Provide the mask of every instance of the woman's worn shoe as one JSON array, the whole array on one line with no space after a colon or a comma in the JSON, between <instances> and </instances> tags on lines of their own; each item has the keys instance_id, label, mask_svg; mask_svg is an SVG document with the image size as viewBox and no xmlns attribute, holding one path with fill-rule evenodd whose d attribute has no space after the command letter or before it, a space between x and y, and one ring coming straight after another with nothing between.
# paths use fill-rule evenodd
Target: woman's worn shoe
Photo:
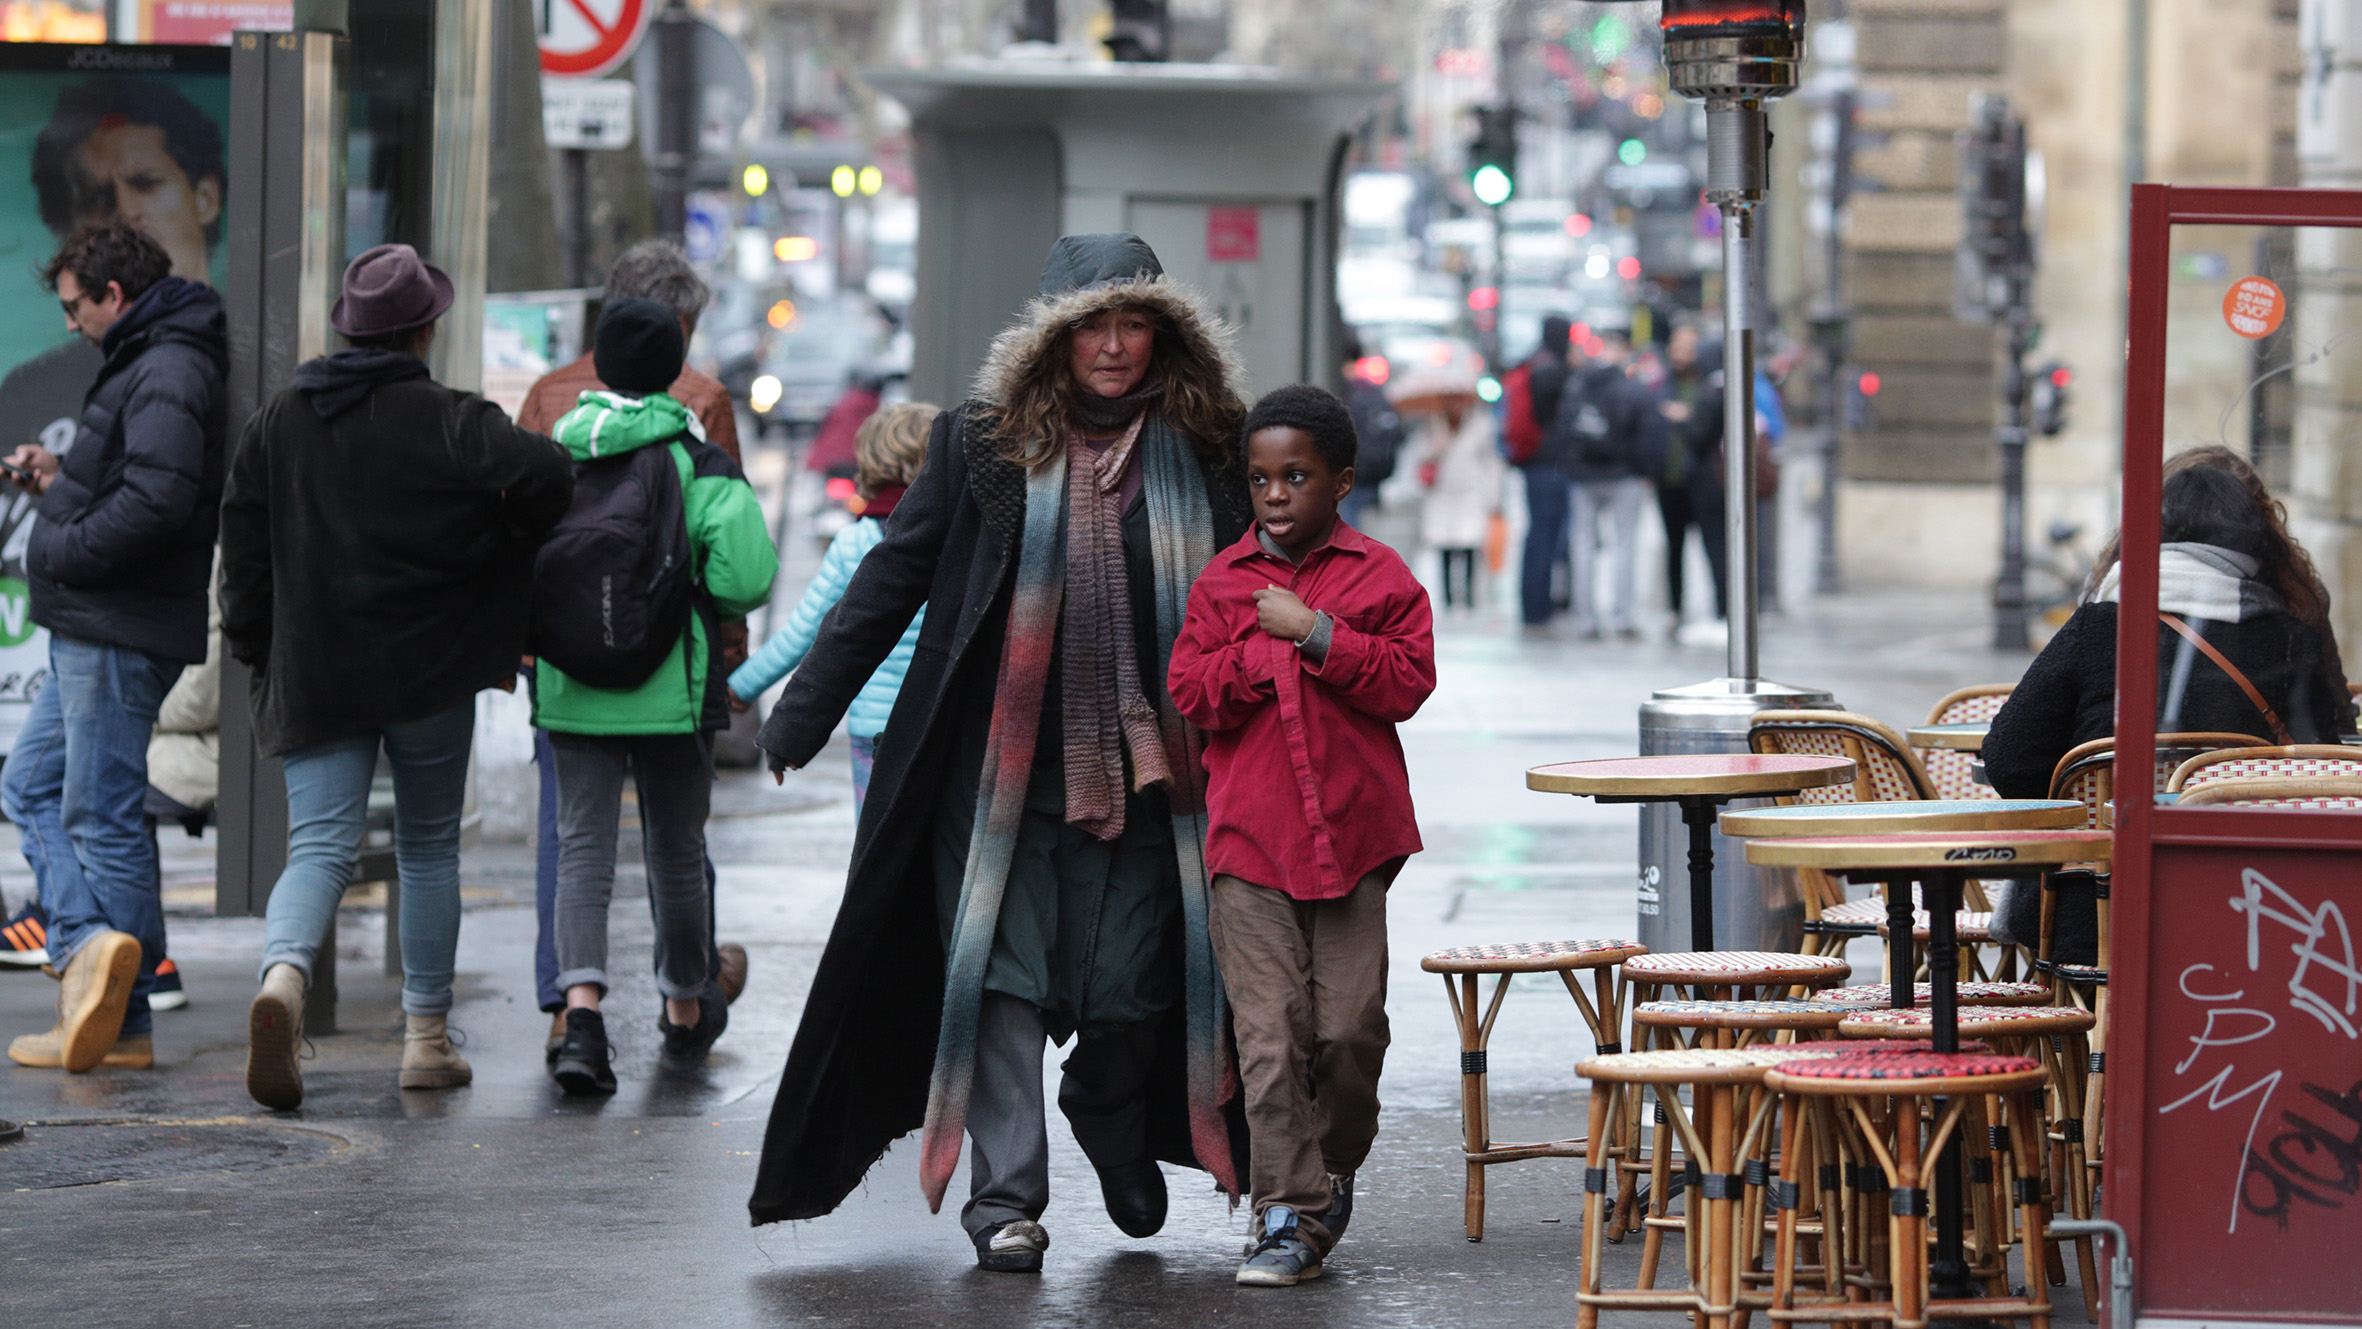
<instances>
[{"instance_id":1,"label":"woman's worn shoe","mask_svg":"<svg viewBox=\"0 0 2362 1329\"><path fill-rule=\"evenodd\" d=\"M472 1067L456 1050L449 1036L446 1015L407 1015L404 1050L399 1079L401 1089L443 1089L465 1086L472 1081Z\"/></svg>"},{"instance_id":2,"label":"woman's worn shoe","mask_svg":"<svg viewBox=\"0 0 2362 1329\"><path fill-rule=\"evenodd\" d=\"M610 1095L616 1091L617 1083L611 1067L612 1051L604 1031L603 1017L599 1011L586 1008L572 1008L565 1012L566 1038L552 1066L553 1079L568 1096Z\"/></svg>"},{"instance_id":3,"label":"woman's worn shoe","mask_svg":"<svg viewBox=\"0 0 2362 1329\"><path fill-rule=\"evenodd\" d=\"M1049 1235L1038 1222L1020 1219L997 1225L975 1235L978 1268L985 1271L1038 1273L1042 1269L1043 1255L1049 1244Z\"/></svg>"},{"instance_id":4,"label":"woman's worn shoe","mask_svg":"<svg viewBox=\"0 0 2362 1329\"><path fill-rule=\"evenodd\" d=\"M263 1106L289 1111L302 1104L303 1086L299 1060L302 1038L305 981L302 972L289 963L272 964L249 1010L249 1051L247 1085L250 1096Z\"/></svg>"},{"instance_id":5,"label":"woman's worn shoe","mask_svg":"<svg viewBox=\"0 0 2362 1329\"><path fill-rule=\"evenodd\" d=\"M1286 1287L1320 1277L1322 1270L1320 1254L1302 1237L1294 1210L1276 1205L1265 1211L1265 1235L1251 1250L1237 1272L1235 1282L1241 1286Z\"/></svg>"},{"instance_id":6,"label":"woman's worn shoe","mask_svg":"<svg viewBox=\"0 0 2362 1329\"><path fill-rule=\"evenodd\" d=\"M1328 1230L1333 1244L1343 1236L1352 1214L1354 1175L1329 1173L1328 1178L1332 1193L1331 1207L1321 1216L1322 1225Z\"/></svg>"},{"instance_id":7,"label":"woman's worn shoe","mask_svg":"<svg viewBox=\"0 0 2362 1329\"><path fill-rule=\"evenodd\" d=\"M1127 1235L1137 1239L1152 1236L1162 1229L1167 1214L1168 1196L1164 1177L1154 1158L1145 1158L1131 1165L1114 1168L1097 1168L1107 1212L1117 1227Z\"/></svg>"},{"instance_id":8,"label":"woman's worn shoe","mask_svg":"<svg viewBox=\"0 0 2362 1329\"><path fill-rule=\"evenodd\" d=\"M663 1040L660 1061L667 1070L692 1070L703 1062L709 1050L728 1027L728 1001L721 998L717 986L709 984L701 997L699 1018L693 1025L683 1026L671 1024L660 1010L658 1028Z\"/></svg>"}]
</instances>

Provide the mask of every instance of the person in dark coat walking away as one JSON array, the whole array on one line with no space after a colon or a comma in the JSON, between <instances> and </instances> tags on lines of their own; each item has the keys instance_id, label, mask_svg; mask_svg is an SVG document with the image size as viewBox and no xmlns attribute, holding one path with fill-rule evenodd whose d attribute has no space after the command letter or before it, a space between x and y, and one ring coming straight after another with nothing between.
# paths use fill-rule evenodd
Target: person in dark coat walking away
<instances>
[{"instance_id":1,"label":"person in dark coat walking away","mask_svg":"<svg viewBox=\"0 0 2362 1329\"><path fill-rule=\"evenodd\" d=\"M1558 455L1573 488L1571 531L1571 605L1577 631L1582 636L1636 637L1637 543L1640 522L1660 460L1664 425L1646 391L1626 374L1629 342L1623 332L1605 332L1593 343L1599 354L1575 356L1576 369L1563 391L1547 447ZM1601 556L1605 555L1610 593L1602 605L1598 585Z\"/></svg>"},{"instance_id":2,"label":"person in dark coat walking away","mask_svg":"<svg viewBox=\"0 0 2362 1329\"><path fill-rule=\"evenodd\" d=\"M2329 621L2329 598L2306 552L2287 533L2283 511L2242 458L2211 445L2170 458L2164 482L2160 556L2158 732L2252 733L2259 742L2333 743L2355 732L2355 711ZM2036 658L1994 718L1981 755L1993 787L2004 798L2045 798L2059 758L2077 744L2115 734L2119 560L2112 540L2082 604ZM2177 621L2220 653L2271 707L2266 715L2234 676L2172 625Z\"/></svg>"},{"instance_id":3,"label":"person in dark coat walking away","mask_svg":"<svg viewBox=\"0 0 2362 1329\"><path fill-rule=\"evenodd\" d=\"M1228 330L1131 235L1068 236L1052 246L1034 303L995 340L971 398L936 420L925 465L776 705L759 739L776 769L808 762L923 604L927 610L912 662L879 745L843 904L814 980L771 1116L750 1211L757 1224L830 1213L896 1137L923 1126L919 1177L930 1204L939 1206L966 1134L973 1146L964 1224L984 1270L1037 1271L1050 1239L1038 1221L1050 1197L1042 1063L1046 1039L1075 1039L1058 1096L1119 1229L1143 1237L1162 1227L1167 1198L1158 1160L1204 1168L1235 1197L1239 1124L1207 917L1201 736L1174 711L1163 682L1191 585L1210 559L1246 532L1251 512L1237 450L1243 411Z\"/></svg>"},{"instance_id":4,"label":"person in dark coat walking away","mask_svg":"<svg viewBox=\"0 0 2362 1329\"><path fill-rule=\"evenodd\" d=\"M452 1088L472 1078L447 1036L460 910L458 843L478 691L511 686L525 639L533 551L568 504L573 479L564 453L549 438L518 428L490 401L434 383L422 359L453 296L450 278L399 243L370 249L348 266L330 321L349 346L298 366L292 382L249 421L235 453L222 506L222 621L229 653L252 667L252 707L259 746L284 761L289 823L288 861L269 898L259 992L249 1007L248 1091L260 1104L285 1110L301 1103L302 1006L314 964L353 868L381 746L394 774L406 1032L399 1082L404 1089Z\"/></svg>"},{"instance_id":5,"label":"person in dark coat walking away","mask_svg":"<svg viewBox=\"0 0 2362 1329\"><path fill-rule=\"evenodd\" d=\"M1550 314L1543 319L1540 346L1529 361L1531 415L1546 440L1536 454L1518 465L1523 473L1529 523L1521 563L1521 611L1523 624L1530 629L1547 625L1557 606L1552 579L1567 550L1571 500L1571 480L1547 437L1557 417L1562 394L1571 374L1569 359L1572 323L1564 314Z\"/></svg>"},{"instance_id":6,"label":"person in dark coat walking away","mask_svg":"<svg viewBox=\"0 0 2362 1329\"><path fill-rule=\"evenodd\" d=\"M208 588L221 487L227 355L223 302L211 288L170 275L171 259L157 242L125 221L84 225L69 235L41 273L65 310L68 327L97 346L104 360L64 457L28 443L10 457L11 480L40 498L25 557L32 619L51 632L50 669L0 774L0 807L15 825L51 921L47 947L62 981L55 1027L13 1040L8 1053L17 1064L81 1072L102 1064L143 1069L153 1064L149 997L163 950L163 921L154 844L143 823L148 746L162 699L184 668L206 658Z\"/></svg>"},{"instance_id":7,"label":"person in dark coat walking away","mask_svg":"<svg viewBox=\"0 0 2362 1329\"><path fill-rule=\"evenodd\" d=\"M1695 528L1710 568L1716 619L1727 619L1726 534L1721 516L1719 459L1724 413L1719 349L1704 347L1698 327L1686 321L1676 324L1666 347L1668 372L1659 409L1667 424L1663 460L1656 476L1656 494L1666 538L1666 576L1673 631L1679 631L1686 606L1686 547L1688 532Z\"/></svg>"},{"instance_id":8,"label":"person in dark coat walking away","mask_svg":"<svg viewBox=\"0 0 2362 1329\"><path fill-rule=\"evenodd\" d=\"M1340 512L1349 523L1359 526L1365 513L1378 505L1378 487L1394 474L1409 430L1379 383L1371 380L1363 370L1364 348L1358 337L1349 334L1343 342L1342 397L1351 414L1357 435L1360 479L1345 497Z\"/></svg>"}]
</instances>

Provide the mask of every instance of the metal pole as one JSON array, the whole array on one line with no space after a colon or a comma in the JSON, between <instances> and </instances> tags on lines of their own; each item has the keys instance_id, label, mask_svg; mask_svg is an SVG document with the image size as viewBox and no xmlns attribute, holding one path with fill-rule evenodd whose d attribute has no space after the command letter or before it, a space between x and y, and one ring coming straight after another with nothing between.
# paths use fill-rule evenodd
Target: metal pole
<instances>
[{"instance_id":1,"label":"metal pole","mask_svg":"<svg viewBox=\"0 0 2362 1329\"><path fill-rule=\"evenodd\" d=\"M1999 454L2002 501L2002 560L1995 592L1995 650L2018 652L2030 649L2029 612L2026 595L2025 464L2028 435L2026 414L2027 386L2024 361L2028 347L2028 314L2023 299L2024 281L2013 278L2007 354L2004 366L2004 418L1996 433Z\"/></svg>"},{"instance_id":2,"label":"metal pole","mask_svg":"<svg viewBox=\"0 0 2362 1329\"><path fill-rule=\"evenodd\" d=\"M1842 221L1851 193L1857 95L1852 87L1839 90L1832 100L1833 133L1825 257L1827 305L1818 330L1825 361L1822 398L1823 470L1816 508L1818 531L1817 591L1831 595L1839 590L1837 486L1841 465L1841 444L1846 404L1845 373L1850 347L1850 325L1843 280L1844 251Z\"/></svg>"},{"instance_id":3,"label":"metal pole","mask_svg":"<svg viewBox=\"0 0 2362 1329\"><path fill-rule=\"evenodd\" d=\"M696 144L693 27L695 20L681 0L675 0L656 16L653 37L657 44L657 141L651 165L656 186L657 228L660 234L676 241L685 240L687 191Z\"/></svg>"},{"instance_id":4,"label":"metal pole","mask_svg":"<svg viewBox=\"0 0 2362 1329\"><path fill-rule=\"evenodd\" d=\"M1716 99L1708 102L1709 172L1708 197L1721 210L1724 257L1725 509L1728 589L1728 677L1750 683L1760 678L1758 631L1758 571L1754 393L1755 274L1754 212L1767 184L1767 124L1760 100Z\"/></svg>"}]
</instances>

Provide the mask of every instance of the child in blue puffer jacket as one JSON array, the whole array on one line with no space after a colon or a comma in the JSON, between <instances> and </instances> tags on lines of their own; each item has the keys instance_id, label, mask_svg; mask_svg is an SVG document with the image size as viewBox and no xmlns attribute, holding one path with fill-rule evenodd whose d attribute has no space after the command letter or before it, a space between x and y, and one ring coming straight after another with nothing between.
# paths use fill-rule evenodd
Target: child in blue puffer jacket
<instances>
[{"instance_id":1,"label":"child in blue puffer jacket","mask_svg":"<svg viewBox=\"0 0 2362 1329\"><path fill-rule=\"evenodd\" d=\"M842 597L861 560L884 538L884 520L923 467L927 440L940 407L911 402L880 410L861 425L856 438L857 486L865 505L860 518L834 536L821 566L785 625L728 678L733 701L749 705L794 669L813 645L821 623ZM852 703L848 714L857 818L869 783L877 740L886 725L913 654L925 613L923 607Z\"/></svg>"}]
</instances>

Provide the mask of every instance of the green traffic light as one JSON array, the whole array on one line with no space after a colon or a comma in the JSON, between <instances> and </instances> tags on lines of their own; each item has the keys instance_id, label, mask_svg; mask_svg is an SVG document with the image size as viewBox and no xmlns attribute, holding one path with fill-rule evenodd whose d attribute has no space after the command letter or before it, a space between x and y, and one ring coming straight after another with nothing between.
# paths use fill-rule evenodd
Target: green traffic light
<instances>
[{"instance_id":1,"label":"green traffic light","mask_svg":"<svg viewBox=\"0 0 2362 1329\"><path fill-rule=\"evenodd\" d=\"M1471 178L1471 187L1478 201L1488 206L1497 206L1506 201L1513 193L1514 186L1510 176L1498 166L1489 163L1478 168Z\"/></svg>"},{"instance_id":2,"label":"green traffic light","mask_svg":"<svg viewBox=\"0 0 2362 1329\"><path fill-rule=\"evenodd\" d=\"M1638 138L1623 140L1618 150L1619 159L1624 165L1635 166L1645 163L1648 153L1646 145Z\"/></svg>"}]
</instances>

